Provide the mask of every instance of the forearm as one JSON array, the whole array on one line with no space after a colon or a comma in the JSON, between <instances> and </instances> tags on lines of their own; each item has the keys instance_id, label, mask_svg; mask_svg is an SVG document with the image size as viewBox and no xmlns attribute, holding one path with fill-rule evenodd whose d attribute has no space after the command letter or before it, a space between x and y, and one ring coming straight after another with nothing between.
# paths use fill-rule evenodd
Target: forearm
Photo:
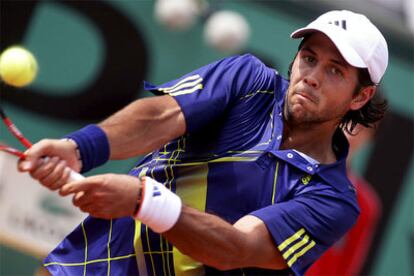
<instances>
[{"instance_id":1,"label":"forearm","mask_svg":"<svg viewBox=\"0 0 414 276\"><path fill-rule=\"evenodd\" d=\"M274 244L266 228L262 222L253 217L254 223L248 216L241 219L234 225L230 224L218 217L210 214L204 213L189 207L183 206L179 220L173 228L163 234L169 241L183 253L199 261L204 264L223 270L245 267L258 267L272 269L284 269L286 265L280 254Z\"/></svg>"},{"instance_id":2,"label":"forearm","mask_svg":"<svg viewBox=\"0 0 414 276\"><path fill-rule=\"evenodd\" d=\"M111 150L111 154L110 159L124 159L150 152L160 147L171 140L185 133L185 122L184 117L179 106L171 96L162 96L160 97L153 97L137 100L99 124L106 134L108 138Z\"/></svg>"},{"instance_id":3,"label":"forearm","mask_svg":"<svg viewBox=\"0 0 414 276\"><path fill-rule=\"evenodd\" d=\"M163 234L176 247L183 253L205 264L221 269L227 269L238 266L238 262L242 263L243 258L242 245L244 241L244 235L230 224L216 216L200 212L189 207L183 206L181 215L176 225L169 231Z\"/></svg>"}]
</instances>

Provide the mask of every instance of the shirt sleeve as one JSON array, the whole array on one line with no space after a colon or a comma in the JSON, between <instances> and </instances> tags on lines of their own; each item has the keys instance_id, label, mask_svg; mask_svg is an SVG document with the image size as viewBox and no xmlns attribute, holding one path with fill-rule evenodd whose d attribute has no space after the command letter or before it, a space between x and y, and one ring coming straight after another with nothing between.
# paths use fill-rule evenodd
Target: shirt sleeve
<instances>
[{"instance_id":1,"label":"shirt sleeve","mask_svg":"<svg viewBox=\"0 0 414 276\"><path fill-rule=\"evenodd\" d=\"M308 194L297 197L285 202L279 203L255 211L250 214L259 218L265 223L286 263L295 275L303 275L308 268L336 241L354 224L359 214L359 210L344 200L340 198L327 194L323 195L317 194Z\"/></svg>"},{"instance_id":2,"label":"shirt sleeve","mask_svg":"<svg viewBox=\"0 0 414 276\"><path fill-rule=\"evenodd\" d=\"M235 102L235 100L252 91L265 79L269 77L269 69L260 61L255 57L249 54L241 56L235 56L223 59L207 65L187 74L180 78L158 86L152 85L146 82L143 88L159 95L168 94L174 97L180 106L184 114L187 127L187 132L194 132L198 130L221 115L230 106Z\"/></svg>"}]
</instances>

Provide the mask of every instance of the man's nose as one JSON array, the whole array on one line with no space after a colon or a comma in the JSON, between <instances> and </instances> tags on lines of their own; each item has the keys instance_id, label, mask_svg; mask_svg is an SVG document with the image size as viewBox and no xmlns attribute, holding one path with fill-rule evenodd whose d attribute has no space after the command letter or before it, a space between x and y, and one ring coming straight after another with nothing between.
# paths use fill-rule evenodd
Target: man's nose
<instances>
[{"instance_id":1,"label":"man's nose","mask_svg":"<svg viewBox=\"0 0 414 276\"><path fill-rule=\"evenodd\" d=\"M304 82L310 86L315 89L319 88L321 80L321 73L319 69L315 68L310 72L308 72L308 73L304 78Z\"/></svg>"}]
</instances>

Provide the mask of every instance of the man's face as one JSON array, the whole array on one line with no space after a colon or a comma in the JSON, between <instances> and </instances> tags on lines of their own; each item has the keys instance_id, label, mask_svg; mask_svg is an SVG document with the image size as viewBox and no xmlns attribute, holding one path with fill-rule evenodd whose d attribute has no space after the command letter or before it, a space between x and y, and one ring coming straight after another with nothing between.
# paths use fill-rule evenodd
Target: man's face
<instances>
[{"instance_id":1,"label":"man's face","mask_svg":"<svg viewBox=\"0 0 414 276\"><path fill-rule=\"evenodd\" d=\"M291 123L297 125L308 125L324 123L328 122L336 125L351 107L354 90L358 82L357 69L346 62L330 39L322 33L316 32L310 36L299 51L294 61L290 78L290 84L285 101L285 118Z\"/></svg>"}]
</instances>

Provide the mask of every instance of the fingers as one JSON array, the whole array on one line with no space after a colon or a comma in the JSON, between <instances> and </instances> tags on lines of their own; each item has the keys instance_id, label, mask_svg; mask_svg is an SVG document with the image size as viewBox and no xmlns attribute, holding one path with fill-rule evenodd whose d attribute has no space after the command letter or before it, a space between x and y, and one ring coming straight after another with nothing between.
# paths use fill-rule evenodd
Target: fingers
<instances>
[{"instance_id":1,"label":"fingers","mask_svg":"<svg viewBox=\"0 0 414 276\"><path fill-rule=\"evenodd\" d=\"M71 182L62 186L59 191L60 195L65 196L71 194L73 195L72 201L73 205L95 217L108 219L109 218L115 218L127 216L132 214L136 205L139 187L139 182L136 177L126 175L104 174L105 175L100 175L88 177L82 180Z\"/></svg>"},{"instance_id":2,"label":"fingers","mask_svg":"<svg viewBox=\"0 0 414 276\"><path fill-rule=\"evenodd\" d=\"M36 166L39 160L45 156L56 156L60 159L66 160L69 167L73 168L75 171L79 171L81 167L80 156L78 155L76 143L69 140L58 140L44 139L39 142L35 144L29 149L25 153L26 158L18 163L18 169L23 172L30 172L36 169Z\"/></svg>"},{"instance_id":3,"label":"fingers","mask_svg":"<svg viewBox=\"0 0 414 276\"><path fill-rule=\"evenodd\" d=\"M105 218L98 214L102 213L102 211L99 202L99 194L93 191L84 192L86 191L82 191L75 193L72 199L72 201L73 205L77 207L83 212L88 213L96 217ZM98 201L98 205L97 203L96 201Z\"/></svg>"},{"instance_id":4,"label":"fingers","mask_svg":"<svg viewBox=\"0 0 414 276\"><path fill-rule=\"evenodd\" d=\"M83 206L91 203L91 197L84 192L85 191L82 191L75 193L72 199L72 202L74 206L82 208L81 207Z\"/></svg>"},{"instance_id":5,"label":"fingers","mask_svg":"<svg viewBox=\"0 0 414 276\"><path fill-rule=\"evenodd\" d=\"M67 166L67 165L66 161L62 160L60 160L55 166L50 173L43 177L38 180L45 186L52 190L55 190L59 188L67 182L69 177L70 171L70 170Z\"/></svg>"},{"instance_id":6,"label":"fingers","mask_svg":"<svg viewBox=\"0 0 414 276\"><path fill-rule=\"evenodd\" d=\"M32 162L30 161L28 161L24 159L19 159L18 164L18 170L21 172L26 172L31 170L32 166Z\"/></svg>"},{"instance_id":7,"label":"fingers","mask_svg":"<svg viewBox=\"0 0 414 276\"><path fill-rule=\"evenodd\" d=\"M34 168L31 172L32 177L38 180L40 180L44 178L48 175L51 174L57 165L59 161L59 158L55 157L48 159L43 159L42 162L37 162L40 164Z\"/></svg>"},{"instance_id":8,"label":"fingers","mask_svg":"<svg viewBox=\"0 0 414 276\"><path fill-rule=\"evenodd\" d=\"M32 177L40 182L44 186L54 191L67 182L71 171L67 166L67 161L61 160L57 157L52 157L54 158L49 158L39 159L33 169L30 173Z\"/></svg>"},{"instance_id":9,"label":"fingers","mask_svg":"<svg viewBox=\"0 0 414 276\"><path fill-rule=\"evenodd\" d=\"M53 140L45 139L33 145L30 149L26 150L25 154L26 158L25 159L20 161L18 167L20 171L30 171L36 168L36 165L43 156L51 156L53 151L52 148Z\"/></svg>"},{"instance_id":10,"label":"fingers","mask_svg":"<svg viewBox=\"0 0 414 276\"><path fill-rule=\"evenodd\" d=\"M40 181L48 175L53 172L54 168L55 168L59 161L59 158L55 157L51 158L43 159L38 160L36 165L34 167L30 173L33 178Z\"/></svg>"},{"instance_id":11,"label":"fingers","mask_svg":"<svg viewBox=\"0 0 414 276\"><path fill-rule=\"evenodd\" d=\"M111 219L114 217L110 215L112 214L107 213L96 207L96 205L92 203L88 203L81 206L78 208L83 212L88 213L89 215L97 218L106 219Z\"/></svg>"},{"instance_id":12,"label":"fingers","mask_svg":"<svg viewBox=\"0 0 414 276\"><path fill-rule=\"evenodd\" d=\"M87 203L89 204L84 204L80 206L78 206L81 211L87 213L93 213L95 212L95 208L93 204L94 203Z\"/></svg>"},{"instance_id":13,"label":"fingers","mask_svg":"<svg viewBox=\"0 0 414 276\"><path fill-rule=\"evenodd\" d=\"M33 178L37 180L46 187L52 190L60 189L69 179L70 172L69 167L76 171L80 171L81 167L80 157L77 151L77 146L75 142L68 140L58 140L44 139L35 144L25 152L25 159L18 161L18 168L20 172L29 172Z\"/></svg>"},{"instance_id":14,"label":"fingers","mask_svg":"<svg viewBox=\"0 0 414 276\"><path fill-rule=\"evenodd\" d=\"M92 189L97 184L93 181L93 177L89 177L82 180L70 182L66 184L65 184L60 188L59 193L61 196L65 196L70 194L74 194L83 191L83 192L87 192Z\"/></svg>"}]
</instances>

